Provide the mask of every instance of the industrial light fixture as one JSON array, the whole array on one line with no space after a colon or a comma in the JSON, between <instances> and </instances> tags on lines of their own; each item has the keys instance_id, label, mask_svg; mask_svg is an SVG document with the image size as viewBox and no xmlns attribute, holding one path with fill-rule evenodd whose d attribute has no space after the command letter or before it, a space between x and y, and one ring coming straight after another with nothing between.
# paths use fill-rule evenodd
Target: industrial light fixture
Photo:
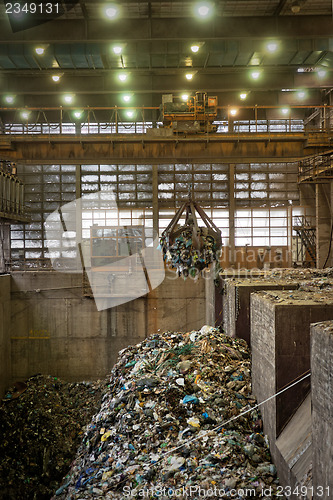
<instances>
[{"instance_id":1,"label":"industrial light fixture","mask_svg":"<svg viewBox=\"0 0 333 500\"><path fill-rule=\"evenodd\" d=\"M321 78L325 77L327 73L328 72L324 69L319 69L317 72L318 76Z\"/></svg>"},{"instance_id":2,"label":"industrial light fixture","mask_svg":"<svg viewBox=\"0 0 333 500\"><path fill-rule=\"evenodd\" d=\"M134 116L134 112L133 110L130 110L126 111L126 116L129 118L133 118Z\"/></svg>"},{"instance_id":3,"label":"industrial light fixture","mask_svg":"<svg viewBox=\"0 0 333 500\"><path fill-rule=\"evenodd\" d=\"M5 96L5 101L9 104L13 104L15 99L16 98L12 95L9 95Z\"/></svg>"},{"instance_id":4,"label":"industrial light fixture","mask_svg":"<svg viewBox=\"0 0 333 500\"><path fill-rule=\"evenodd\" d=\"M199 17L204 19L208 18L212 14L213 8L213 6L211 2L204 1L202 2L198 2L195 6L194 11L195 9L195 14Z\"/></svg>"},{"instance_id":5,"label":"industrial light fixture","mask_svg":"<svg viewBox=\"0 0 333 500\"><path fill-rule=\"evenodd\" d=\"M79 110L75 110L73 114L76 119L80 119L82 117L83 113L83 111Z\"/></svg>"},{"instance_id":6,"label":"industrial light fixture","mask_svg":"<svg viewBox=\"0 0 333 500\"><path fill-rule=\"evenodd\" d=\"M251 72L251 77L255 80L259 78L260 77L260 73L262 73L258 70L255 70Z\"/></svg>"},{"instance_id":7,"label":"industrial light fixture","mask_svg":"<svg viewBox=\"0 0 333 500\"><path fill-rule=\"evenodd\" d=\"M306 92L302 90L301 90L297 92L297 95L299 99L304 99L306 96Z\"/></svg>"},{"instance_id":8,"label":"industrial light fixture","mask_svg":"<svg viewBox=\"0 0 333 500\"><path fill-rule=\"evenodd\" d=\"M271 41L267 43L266 47L269 52L272 53L276 52L278 48L278 42L274 41Z\"/></svg>"},{"instance_id":9,"label":"industrial light fixture","mask_svg":"<svg viewBox=\"0 0 333 500\"><path fill-rule=\"evenodd\" d=\"M241 92L239 96L241 100L245 100L247 97L247 93L245 92Z\"/></svg>"},{"instance_id":10,"label":"industrial light fixture","mask_svg":"<svg viewBox=\"0 0 333 500\"><path fill-rule=\"evenodd\" d=\"M185 75L186 79L190 81L190 79L191 81L193 77L193 73L186 73Z\"/></svg>"},{"instance_id":11,"label":"industrial light fixture","mask_svg":"<svg viewBox=\"0 0 333 500\"><path fill-rule=\"evenodd\" d=\"M187 94L182 94L181 98L183 101L187 101L189 97L189 95Z\"/></svg>"},{"instance_id":12,"label":"industrial light fixture","mask_svg":"<svg viewBox=\"0 0 333 500\"><path fill-rule=\"evenodd\" d=\"M299 13L301 8L301 6L298 0L293 0L291 4L291 11L295 14Z\"/></svg>"},{"instance_id":13,"label":"industrial light fixture","mask_svg":"<svg viewBox=\"0 0 333 500\"><path fill-rule=\"evenodd\" d=\"M122 52L122 47L117 45L118 46L115 46L113 47L113 51L116 55L120 55Z\"/></svg>"},{"instance_id":14,"label":"industrial light fixture","mask_svg":"<svg viewBox=\"0 0 333 500\"><path fill-rule=\"evenodd\" d=\"M126 94L122 96L122 98L124 102L128 102L130 101L132 96L130 94Z\"/></svg>"},{"instance_id":15,"label":"industrial light fixture","mask_svg":"<svg viewBox=\"0 0 333 500\"><path fill-rule=\"evenodd\" d=\"M30 115L30 111L23 110L20 114L22 119L27 120L28 120L28 119Z\"/></svg>"},{"instance_id":16,"label":"industrial light fixture","mask_svg":"<svg viewBox=\"0 0 333 500\"><path fill-rule=\"evenodd\" d=\"M281 109L281 113L285 115L289 114L290 110L288 107L285 107Z\"/></svg>"},{"instance_id":17,"label":"industrial light fixture","mask_svg":"<svg viewBox=\"0 0 333 500\"><path fill-rule=\"evenodd\" d=\"M117 5L115 4L109 4L104 7L104 13L107 18L112 20L118 17L119 13L119 9Z\"/></svg>"},{"instance_id":18,"label":"industrial light fixture","mask_svg":"<svg viewBox=\"0 0 333 500\"><path fill-rule=\"evenodd\" d=\"M306 72L304 71L306 70L302 67L298 67L300 68L297 68L297 72L300 73Z\"/></svg>"},{"instance_id":19,"label":"industrial light fixture","mask_svg":"<svg viewBox=\"0 0 333 500\"><path fill-rule=\"evenodd\" d=\"M65 94L63 97L63 98L65 102L65 103L70 104L73 102L74 96L71 94Z\"/></svg>"},{"instance_id":20,"label":"industrial light fixture","mask_svg":"<svg viewBox=\"0 0 333 500\"><path fill-rule=\"evenodd\" d=\"M199 45L195 44L191 46L191 49L193 53L197 53L199 51L200 47Z\"/></svg>"},{"instance_id":21,"label":"industrial light fixture","mask_svg":"<svg viewBox=\"0 0 333 500\"><path fill-rule=\"evenodd\" d=\"M39 55L43 55L45 51L45 47L41 46L35 48L35 52Z\"/></svg>"},{"instance_id":22,"label":"industrial light fixture","mask_svg":"<svg viewBox=\"0 0 333 500\"><path fill-rule=\"evenodd\" d=\"M55 82L59 82L61 77L61 75L52 75L52 80Z\"/></svg>"},{"instance_id":23,"label":"industrial light fixture","mask_svg":"<svg viewBox=\"0 0 333 500\"><path fill-rule=\"evenodd\" d=\"M236 115L238 110L235 108L233 108L229 110L230 114L230 115L235 116Z\"/></svg>"},{"instance_id":24,"label":"industrial light fixture","mask_svg":"<svg viewBox=\"0 0 333 500\"><path fill-rule=\"evenodd\" d=\"M119 80L122 82L126 81L127 77L128 77L127 73L120 73L118 76Z\"/></svg>"}]
</instances>

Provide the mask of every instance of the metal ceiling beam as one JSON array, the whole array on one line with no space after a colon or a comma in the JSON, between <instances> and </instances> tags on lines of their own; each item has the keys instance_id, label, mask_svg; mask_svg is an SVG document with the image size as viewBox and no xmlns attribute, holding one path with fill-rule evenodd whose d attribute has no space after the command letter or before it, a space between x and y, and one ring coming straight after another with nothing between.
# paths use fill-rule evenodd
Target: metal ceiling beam
<instances>
[{"instance_id":1,"label":"metal ceiling beam","mask_svg":"<svg viewBox=\"0 0 333 500\"><path fill-rule=\"evenodd\" d=\"M31 75L5 74L1 78L1 94L9 93L18 96L30 96L37 95L41 101L44 96L60 96L67 92L74 93L78 95L115 95L130 92L142 94L163 93L172 93L188 91L194 92L200 89L213 93L247 91L256 92L279 91L283 88L294 89L329 89L332 85L333 78L332 71L327 73L326 77L321 79L314 73L297 73L294 69L284 70L264 71L260 81L251 80L248 69L240 71L198 71L192 81L188 82L185 77L185 71L165 70L159 72L144 71L132 71L125 85L117 79L117 72L76 71L76 73L64 74L58 84L53 83L49 72Z\"/></svg>"},{"instance_id":2,"label":"metal ceiling beam","mask_svg":"<svg viewBox=\"0 0 333 500\"><path fill-rule=\"evenodd\" d=\"M280 0L280 1L277 7L274 12L274 16L279 16L281 12L285 6L288 1L289 0Z\"/></svg>"},{"instance_id":3,"label":"metal ceiling beam","mask_svg":"<svg viewBox=\"0 0 333 500\"><path fill-rule=\"evenodd\" d=\"M333 29L333 18L328 16L289 16L273 17L220 17L203 24L192 18L183 18L123 19L116 24L101 20L68 19L60 18L51 22L12 34L9 22L3 21L0 36L0 42L11 43L21 42L28 43L64 43L88 41L99 42L152 40L191 40L198 41L202 40L259 39L275 37L279 39L288 38L297 38L332 37Z\"/></svg>"}]
</instances>

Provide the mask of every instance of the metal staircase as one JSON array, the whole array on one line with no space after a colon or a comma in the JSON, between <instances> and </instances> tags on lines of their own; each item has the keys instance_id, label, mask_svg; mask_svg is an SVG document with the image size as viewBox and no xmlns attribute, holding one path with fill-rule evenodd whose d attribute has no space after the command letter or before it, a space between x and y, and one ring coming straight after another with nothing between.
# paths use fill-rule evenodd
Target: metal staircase
<instances>
[{"instance_id":1,"label":"metal staircase","mask_svg":"<svg viewBox=\"0 0 333 500\"><path fill-rule=\"evenodd\" d=\"M300 247L297 247L297 260L302 260L298 258L303 255L303 259L305 257L305 249L316 267L316 230L315 226L311 225L305 216L298 216L293 218L293 229L296 233L301 243Z\"/></svg>"}]
</instances>

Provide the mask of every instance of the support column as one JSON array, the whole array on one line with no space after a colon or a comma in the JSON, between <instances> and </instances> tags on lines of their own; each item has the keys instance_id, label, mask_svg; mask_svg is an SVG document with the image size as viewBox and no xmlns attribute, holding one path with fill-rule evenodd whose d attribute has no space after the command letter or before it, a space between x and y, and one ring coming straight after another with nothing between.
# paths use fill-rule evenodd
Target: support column
<instances>
[{"instance_id":1,"label":"support column","mask_svg":"<svg viewBox=\"0 0 333 500\"><path fill-rule=\"evenodd\" d=\"M332 451L333 435L333 419L332 415L333 401L332 357L331 355L333 347L333 321L326 321L321 323L312 324L311 329L311 366L312 374L311 378L312 392L312 415L313 479L314 499L319 500L320 496L320 487L324 489L322 498L331 498L333 489L332 461L333 455Z\"/></svg>"},{"instance_id":2,"label":"support column","mask_svg":"<svg viewBox=\"0 0 333 500\"><path fill-rule=\"evenodd\" d=\"M152 186L153 208L153 226L154 238L156 234L157 235L158 235L159 225L159 221L158 200L158 165L152 165Z\"/></svg>"},{"instance_id":3,"label":"support column","mask_svg":"<svg viewBox=\"0 0 333 500\"><path fill-rule=\"evenodd\" d=\"M306 208L306 214L307 219L311 219L310 222L314 224L315 220L316 212L316 199L315 184L299 184L300 194L300 205Z\"/></svg>"},{"instance_id":4,"label":"support column","mask_svg":"<svg viewBox=\"0 0 333 500\"><path fill-rule=\"evenodd\" d=\"M77 209L81 207L76 206L76 216L75 214L76 219L75 223L76 233L76 246L78 250L77 257L77 269L80 269L83 265L83 258L81 252L82 252L81 248L82 238L82 210ZM76 165L76 200L78 201L81 197L81 165Z\"/></svg>"},{"instance_id":5,"label":"support column","mask_svg":"<svg viewBox=\"0 0 333 500\"><path fill-rule=\"evenodd\" d=\"M331 230L331 185L327 183L328 184L316 184L316 240L317 262L317 268L323 268L326 262L328 255Z\"/></svg>"},{"instance_id":6,"label":"support column","mask_svg":"<svg viewBox=\"0 0 333 500\"><path fill-rule=\"evenodd\" d=\"M229 168L229 261L230 267L234 267L235 265L235 206L234 186L235 170L235 165L230 163Z\"/></svg>"}]
</instances>

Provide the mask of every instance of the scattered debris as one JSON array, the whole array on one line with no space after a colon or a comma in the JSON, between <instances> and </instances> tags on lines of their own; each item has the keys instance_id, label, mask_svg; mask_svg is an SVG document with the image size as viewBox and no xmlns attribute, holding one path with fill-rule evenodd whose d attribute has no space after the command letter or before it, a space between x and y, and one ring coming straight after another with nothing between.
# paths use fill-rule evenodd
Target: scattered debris
<instances>
[{"instance_id":1,"label":"scattered debris","mask_svg":"<svg viewBox=\"0 0 333 500\"><path fill-rule=\"evenodd\" d=\"M9 390L0 406L0 430L2 438L0 442L0 497L6 500L49 500L59 482L68 470L74 458L85 427L99 407L103 390L107 382L87 382L73 383L65 382L56 377L37 375L24 382L18 382Z\"/></svg>"}]
</instances>

